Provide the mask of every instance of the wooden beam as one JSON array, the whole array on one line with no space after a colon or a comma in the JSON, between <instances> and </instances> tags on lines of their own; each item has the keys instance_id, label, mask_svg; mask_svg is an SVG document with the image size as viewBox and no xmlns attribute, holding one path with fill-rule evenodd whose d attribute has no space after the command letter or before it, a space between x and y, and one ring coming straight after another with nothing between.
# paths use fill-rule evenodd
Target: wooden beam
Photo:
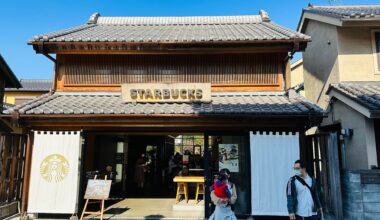
<instances>
[{"instance_id":1,"label":"wooden beam","mask_svg":"<svg viewBox=\"0 0 380 220\"><path fill-rule=\"evenodd\" d=\"M22 121L27 127L35 129L51 129L55 130L72 129L81 130L114 129L114 131L121 130L146 130L158 131L163 129L172 130L190 130L199 132L209 130L222 130L251 129L271 129L275 130L280 128L285 129L292 129L305 130L310 124L310 119L308 115L298 116L286 116L288 115L272 117L259 116L255 117L243 117L239 116L231 117L222 116L214 117L195 117L197 116L189 117L184 116L180 117L173 116L167 117L157 116L123 117L122 115L113 117L108 116L98 117L90 117L85 115L81 117L60 117L60 114L53 117L42 117L44 116L34 117L29 116L21 118Z\"/></svg>"},{"instance_id":2,"label":"wooden beam","mask_svg":"<svg viewBox=\"0 0 380 220\"><path fill-rule=\"evenodd\" d=\"M32 156L33 148L33 144L34 136L33 132L29 131L27 133L27 141L25 159L25 164L23 184L22 196L21 205L21 216L23 216L27 211L27 202L28 198L30 181L31 167Z\"/></svg>"}]
</instances>

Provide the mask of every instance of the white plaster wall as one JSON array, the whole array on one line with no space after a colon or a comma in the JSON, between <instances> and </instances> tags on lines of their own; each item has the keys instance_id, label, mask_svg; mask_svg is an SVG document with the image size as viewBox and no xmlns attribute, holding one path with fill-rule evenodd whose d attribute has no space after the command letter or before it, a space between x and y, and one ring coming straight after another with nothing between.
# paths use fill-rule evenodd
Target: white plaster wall
<instances>
[{"instance_id":1,"label":"white plaster wall","mask_svg":"<svg viewBox=\"0 0 380 220\"><path fill-rule=\"evenodd\" d=\"M312 37L312 42L309 43L303 55L304 81L306 98L318 104L323 108L326 108L328 104L328 96L325 94L328 88L330 83L337 83L339 79L338 52L338 39L337 28L334 26L316 21L310 20L304 33Z\"/></svg>"}]
</instances>

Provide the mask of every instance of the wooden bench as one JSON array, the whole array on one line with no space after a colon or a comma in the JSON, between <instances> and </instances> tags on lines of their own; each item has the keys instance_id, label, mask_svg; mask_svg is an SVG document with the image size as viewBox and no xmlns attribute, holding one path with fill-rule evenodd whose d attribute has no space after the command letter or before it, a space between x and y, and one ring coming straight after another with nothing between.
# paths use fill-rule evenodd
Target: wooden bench
<instances>
[{"instance_id":1,"label":"wooden bench","mask_svg":"<svg viewBox=\"0 0 380 220\"><path fill-rule=\"evenodd\" d=\"M177 176L173 178L173 182L176 182L177 184L176 203L178 203L180 194L184 194L184 196L187 204L188 202L188 183L197 183L196 198L196 202L198 202L198 194L204 194L204 177L202 176Z\"/></svg>"}]
</instances>

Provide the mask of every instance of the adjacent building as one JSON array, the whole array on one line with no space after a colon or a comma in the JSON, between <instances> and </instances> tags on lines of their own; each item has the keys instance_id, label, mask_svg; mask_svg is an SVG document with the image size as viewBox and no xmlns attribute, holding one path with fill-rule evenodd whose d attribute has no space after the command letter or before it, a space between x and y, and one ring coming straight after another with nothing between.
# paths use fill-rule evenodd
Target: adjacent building
<instances>
[{"instance_id":1,"label":"adjacent building","mask_svg":"<svg viewBox=\"0 0 380 220\"><path fill-rule=\"evenodd\" d=\"M380 11L380 6L376 5L362 6L311 6L303 10L298 30L311 36L313 40L303 54L303 65L305 94L307 98L317 103L324 109L328 109L329 117L321 124L325 125L340 124L340 127L354 129L354 135L347 141L346 152L347 160L346 167L350 169L368 169L372 166L378 166L378 158L376 152L373 117L356 110L355 106L347 103L336 92L348 91L343 94L347 97L355 99L351 94L358 90L362 93L363 99L368 98L376 100L378 90L369 89L380 83L378 62L380 58L379 52L380 44ZM336 113L338 105L346 107L345 114ZM348 116L350 111L355 115ZM363 136L368 142L363 141Z\"/></svg>"},{"instance_id":2,"label":"adjacent building","mask_svg":"<svg viewBox=\"0 0 380 220\"><path fill-rule=\"evenodd\" d=\"M4 101L6 104L11 105L18 105L31 100L39 96L49 92L52 87L52 81L50 80L44 80L26 79L22 79L20 80L21 88L5 88Z\"/></svg>"},{"instance_id":3,"label":"adjacent building","mask_svg":"<svg viewBox=\"0 0 380 220\"><path fill-rule=\"evenodd\" d=\"M350 219L377 219L380 214L378 210L380 202L379 197L380 173L377 169L380 164L380 141L378 119L380 89L380 5L323 6L310 6L304 9L298 27L299 31L312 37L312 41L303 54L303 69L305 93L306 97L326 110L327 116L319 127L317 133L335 133L339 135L339 160L342 173L343 206L345 218Z\"/></svg>"}]
</instances>

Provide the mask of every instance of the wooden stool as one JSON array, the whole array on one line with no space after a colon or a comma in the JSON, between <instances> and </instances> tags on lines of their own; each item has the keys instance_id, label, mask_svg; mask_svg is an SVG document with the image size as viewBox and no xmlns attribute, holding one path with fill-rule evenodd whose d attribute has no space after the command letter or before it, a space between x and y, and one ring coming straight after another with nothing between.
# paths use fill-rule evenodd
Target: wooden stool
<instances>
[{"instance_id":1,"label":"wooden stool","mask_svg":"<svg viewBox=\"0 0 380 220\"><path fill-rule=\"evenodd\" d=\"M199 194L203 194L203 196L205 192L204 187L204 183L197 182L196 187L196 195L195 200L197 204L198 202L198 196Z\"/></svg>"},{"instance_id":2,"label":"wooden stool","mask_svg":"<svg viewBox=\"0 0 380 220\"><path fill-rule=\"evenodd\" d=\"M179 196L180 194L184 194L186 202L187 204L188 202L188 184L183 182L178 182L177 187L176 202L177 204L179 201Z\"/></svg>"}]
</instances>

